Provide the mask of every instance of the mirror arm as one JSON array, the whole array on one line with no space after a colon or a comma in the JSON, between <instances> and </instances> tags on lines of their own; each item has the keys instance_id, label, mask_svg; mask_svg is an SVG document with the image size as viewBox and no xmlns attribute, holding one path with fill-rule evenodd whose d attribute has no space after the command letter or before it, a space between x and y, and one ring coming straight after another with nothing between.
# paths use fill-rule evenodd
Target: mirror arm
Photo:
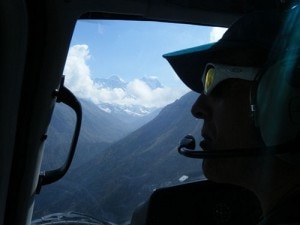
<instances>
[{"instance_id":1,"label":"mirror arm","mask_svg":"<svg viewBox=\"0 0 300 225\"><path fill-rule=\"evenodd\" d=\"M80 132L82 117L82 111L81 104L73 93L63 85L64 79L63 77L61 85L58 91L55 91L55 95L57 98L56 102L60 103L61 102L72 108L75 111L76 115L76 123L71 144L69 151L69 153L67 159L63 165L59 168L54 170L46 171L42 171L39 176L39 179L36 191L37 195L40 191L42 186L45 185L55 182L60 179L65 175L69 168L73 159L77 144Z\"/></svg>"}]
</instances>

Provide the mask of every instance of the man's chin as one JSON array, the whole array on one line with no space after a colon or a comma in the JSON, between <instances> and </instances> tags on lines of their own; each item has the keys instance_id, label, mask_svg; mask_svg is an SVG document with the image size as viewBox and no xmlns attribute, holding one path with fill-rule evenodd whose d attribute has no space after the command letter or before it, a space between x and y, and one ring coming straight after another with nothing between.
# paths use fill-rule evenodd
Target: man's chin
<instances>
[{"instance_id":1,"label":"man's chin","mask_svg":"<svg viewBox=\"0 0 300 225\"><path fill-rule=\"evenodd\" d=\"M234 171L232 171L232 163L234 163L231 159L225 158L211 158L207 159L203 159L202 164L202 170L204 175L207 179L212 181L217 182L227 183L228 180L227 180L230 176L231 173L234 173Z\"/></svg>"},{"instance_id":2,"label":"man's chin","mask_svg":"<svg viewBox=\"0 0 300 225\"><path fill-rule=\"evenodd\" d=\"M210 180L214 181L216 177L214 176L218 175L213 172L214 168L214 163L213 161L217 160L215 159L203 159L202 164L202 170L205 177Z\"/></svg>"}]
</instances>

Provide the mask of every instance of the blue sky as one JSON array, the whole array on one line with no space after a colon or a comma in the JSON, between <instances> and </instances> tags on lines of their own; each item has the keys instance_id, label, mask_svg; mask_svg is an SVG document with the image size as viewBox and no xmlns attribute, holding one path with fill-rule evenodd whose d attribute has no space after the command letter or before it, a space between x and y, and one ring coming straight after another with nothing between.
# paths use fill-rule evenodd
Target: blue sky
<instances>
[{"instance_id":1,"label":"blue sky","mask_svg":"<svg viewBox=\"0 0 300 225\"><path fill-rule=\"evenodd\" d=\"M140 22L120 21L116 23L115 21L101 21L83 21L78 23L74 33L74 38L71 45L80 44L84 43L88 45L92 56L88 63L90 65L92 78L98 76L107 77L113 75L118 75L125 79L130 79L139 76L159 76L163 83L164 73L166 78L173 72L170 67L162 57L163 54L180 49L191 47L210 42L210 35L211 27L201 27L189 25L171 24L148 22ZM106 65L101 66L102 62Z\"/></svg>"},{"instance_id":2,"label":"blue sky","mask_svg":"<svg viewBox=\"0 0 300 225\"><path fill-rule=\"evenodd\" d=\"M188 90L182 83L162 55L166 53L215 41L219 39L225 30L223 29L209 27L166 23L148 22L122 21L99 20L97 21L85 20L77 23L71 44L68 58L65 69L66 77L71 89L81 97L88 98L97 104L100 101L114 101L118 104L143 104L147 99L149 107L151 101L160 102L159 97L165 97L170 99L160 103L158 107L171 102ZM122 93L121 90L100 90L95 87L93 81L98 77L106 78L116 75L128 82L134 82L143 77L157 77L167 90L156 90L156 93L151 93L152 90L145 88L143 93L140 89L138 92L134 91L135 95L135 99L141 98L140 101L129 101L128 97L128 93ZM131 87L138 86L131 83ZM155 98L154 94L160 95Z\"/></svg>"}]
</instances>

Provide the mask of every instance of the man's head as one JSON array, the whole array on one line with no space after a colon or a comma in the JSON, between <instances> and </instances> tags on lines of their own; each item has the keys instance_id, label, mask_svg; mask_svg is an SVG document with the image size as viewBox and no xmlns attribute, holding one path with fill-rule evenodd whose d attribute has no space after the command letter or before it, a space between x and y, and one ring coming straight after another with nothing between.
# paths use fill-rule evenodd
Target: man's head
<instances>
[{"instance_id":1,"label":"man's head","mask_svg":"<svg viewBox=\"0 0 300 225\"><path fill-rule=\"evenodd\" d=\"M182 81L191 89L201 94L192 109L192 114L196 117L204 120L202 135L204 139L200 145L205 150L243 149L278 145L293 140L299 135L300 127L300 115L299 111L300 101L300 88L294 88L290 78L298 64L299 46L300 39L292 37L299 36L298 23L300 16L299 9L297 7L287 12L259 12L248 15L240 19L230 27L221 39L215 43L163 55L170 63ZM215 167L215 170L210 169L209 173L232 173L232 168L227 172L224 166L225 160L232 166L237 168L235 175L242 173L252 173L256 165L251 158L236 158L231 160L224 159L221 164L219 160L204 162L204 169ZM286 69L286 60L292 68ZM290 52L297 52L291 57ZM238 171L243 167L246 171ZM274 86L269 89L268 84Z\"/></svg>"},{"instance_id":2,"label":"man's head","mask_svg":"<svg viewBox=\"0 0 300 225\"><path fill-rule=\"evenodd\" d=\"M218 88L222 89L225 83L235 82L248 83L248 88L244 89L247 93L243 102L248 108L246 120L250 120L252 115L253 124L257 125L258 129L261 133L263 141L266 146L273 146L287 142L295 138L300 130L300 113L296 114L296 109L300 104L298 96L300 96L299 88L294 91L290 91L293 82L285 78L291 76L296 65L299 65L298 55L300 54L299 49L299 38L294 38L300 36L297 26L300 17L299 6L286 12L278 12L270 11L253 13L245 16L240 19L231 26L219 41L215 43L170 53L164 56L170 63L180 78L188 87L197 92L209 96ZM273 116L274 120L283 119L281 124L286 124L291 125L291 120L297 120L292 126L293 133L283 132L279 127L274 134L268 135L273 128L270 124ZM277 101L284 104L284 109L279 105L276 104L276 96L278 92L286 89L288 93L284 100ZM286 61L293 68L286 69ZM272 107L265 106L272 100ZM287 107L292 100L293 108ZM293 58L288 52L294 51ZM273 85L272 90L267 86ZM232 109L240 106L234 105ZM224 90L228 92L229 88ZM284 63L279 62L281 59ZM284 88L280 87L285 84ZM277 83L273 82L276 79ZM293 114L291 119L290 114ZM281 117L283 114L285 118Z\"/></svg>"}]
</instances>

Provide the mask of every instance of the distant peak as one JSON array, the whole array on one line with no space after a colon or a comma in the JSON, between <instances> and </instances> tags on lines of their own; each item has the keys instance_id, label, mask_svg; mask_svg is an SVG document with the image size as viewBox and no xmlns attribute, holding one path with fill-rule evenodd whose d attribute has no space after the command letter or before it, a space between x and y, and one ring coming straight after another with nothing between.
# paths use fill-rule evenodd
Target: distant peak
<instances>
[{"instance_id":1,"label":"distant peak","mask_svg":"<svg viewBox=\"0 0 300 225\"><path fill-rule=\"evenodd\" d=\"M151 89L162 88L163 88L163 86L160 82L158 78L153 76L146 76L148 77L144 77L140 79L145 82Z\"/></svg>"},{"instance_id":2,"label":"distant peak","mask_svg":"<svg viewBox=\"0 0 300 225\"><path fill-rule=\"evenodd\" d=\"M110 77L109 76L108 80L117 81L119 81L123 83L126 83L126 81L121 78L121 77L117 75L114 75Z\"/></svg>"},{"instance_id":3,"label":"distant peak","mask_svg":"<svg viewBox=\"0 0 300 225\"><path fill-rule=\"evenodd\" d=\"M124 89L128 83L125 81L120 77L116 75L114 75L107 78L97 78L94 80L96 84L100 85L100 87L112 88L120 88Z\"/></svg>"}]
</instances>

